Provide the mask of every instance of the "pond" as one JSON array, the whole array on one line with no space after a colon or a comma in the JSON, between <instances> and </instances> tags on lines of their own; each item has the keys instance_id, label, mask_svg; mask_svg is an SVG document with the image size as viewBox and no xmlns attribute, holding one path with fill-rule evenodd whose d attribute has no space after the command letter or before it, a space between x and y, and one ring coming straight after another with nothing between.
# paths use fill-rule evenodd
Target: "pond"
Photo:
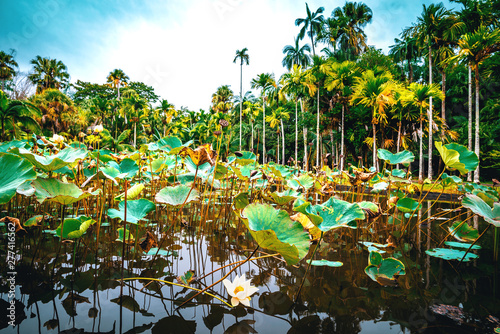
<instances>
[{"instance_id":1,"label":"pond","mask_svg":"<svg viewBox=\"0 0 500 334\"><path fill-rule=\"evenodd\" d=\"M193 150L175 138L165 138L122 156L106 150L87 151L76 145L37 153L27 142L13 142L0 145L0 166L5 171L16 169L18 173L5 173L0 180L0 235L5 260L1 264L0 333L419 333L494 333L500 326L498 296L499 193L495 188L463 182L460 176L441 173L432 184L416 185L410 181L411 173L398 167L415 159L408 150L396 155L381 149L378 157L386 162L381 172L351 166L344 172L324 167L316 173L270 163L261 166L252 152L239 152L220 162L208 144ZM448 144L441 151L446 167L463 175L477 167L466 148Z\"/></svg>"}]
</instances>

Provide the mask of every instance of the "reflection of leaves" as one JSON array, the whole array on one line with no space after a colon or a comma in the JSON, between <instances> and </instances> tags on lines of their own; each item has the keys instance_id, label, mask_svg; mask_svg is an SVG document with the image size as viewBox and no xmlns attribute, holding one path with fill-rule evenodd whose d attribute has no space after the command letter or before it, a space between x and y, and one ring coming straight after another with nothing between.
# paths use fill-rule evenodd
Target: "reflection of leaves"
<instances>
[{"instance_id":1,"label":"reflection of leaves","mask_svg":"<svg viewBox=\"0 0 500 334\"><path fill-rule=\"evenodd\" d=\"M111 302L116 303L133 312L139 312L144 316L154 316L153 314L149 313L145 310L141 309L139 305L135 299L130 296L128 296L124 295L114 299L110 300Z\"/></svg>"},{"instance_id":2,"label":"reflection of leaves","mask_svg":"<svg viewBox=\"0 0 500 334\"><path fill-rule=\"evenodd\" d=\"M76 310L76 304L83 303L90 303L89 299L86 297L84 297L72 292L71 291L63 301L62 303L63 307L69 316L75 316L77 315Z\"/></svg>"},{"instance_id":3,"label":"reflection of leaves","mask_svg":"<svg viewBox=\"0 0 500 334\"><path fill-rule=\"evenodd\" d=\"M247 311L244 306L243 307L240 303L237 307L234 307L230 309L229 313L238 318L239 318L243 317L247 315Z\"/></svg>"},{"instance_id":4,"label":"reflection of leaves","mask_svg":"<svg viewBox=\"0 0 500 334\"><path fill-rule=\"evenodd\" d=\"M289 296L279 291L277 291L272 293L268 292L264 292L259 298L259 307L262 308L265 313L273 315L277 314L282 315L288 314L292 307L293 303Z\"/></svg>"},{"instance_id":5,"label":"reflection of leaves","mask_svg":"<svg viewBox=\"0 0 500 334\"><path fill-rule=\"evenodd\" d=\"M147 253L153 246L157 247L158 245L156 240L153 234L149 231L147 231L145 237L140 241L139 245L142 250Z\"/></svg>"},{"instance_id":6,"label":"reflection of leaves","mask_svg":"<svg viewBox=\"0 0 500 334\"><path fill-rule=\"evenodd\" d=\"M203 321L206 327L211 331L222 322L223 317L226 312L227 314L227 310L224 308L216 305L212 305L211 308L210 313L205 317L203 317Z\"/></svg>"},{"instance_id":7,"label":"reflection of leaves","mask_svg":"<svg viewBox=\"0 0 500 334\"><path fill-rule=\"evenodd\" d=\"M153 325L153 323L149 323L151 324L145 324L141 326L138 326L134 327L123 334L139 334L144 332L150 329Z\"/></svg>"},{"instance_id":8,"label":"reflection of leaves","mask_svg":"<svg viewBox=\"0 0 500 334\"><path fill-rule=\"evenodd\" d=\"M243 334L254 333L258 333L255 329L250 326L254 324L255 324L255 320L253 320L245 319L230 326L224 333L225 334Z\"/></svg>"},{"instance_id":9,"label":"reflection of leaves","mask_svg":"<svg viewBox=\"0 0 500 334\"><path fill-rule=\"evenodd\" d=\"M310 315L312 316L307 316L293 323L292 327L288 332L288 334L311 333L319 333L321 321L320 317L317 315Z\"/></svg>"},{"instance_id":10,"label":"reflection of leaves","mask_svg":"<svg viewBox=\"0 0 500 334\"><path fill-rule=\"evenodd\" d=\"M176 315L173 315L168 317L161 319L153 326L152 330L152 334L179 334L188 333L190 334L196 332L196 321L191 321L186 320L181 317Z\"/></svg>"},{"instance_id":11,"label":"reflection of leaves","mask_svg":"<svg viewBox=\"0 0 500 334\"><path fill-rule=\"evenodd\" d=\"M46 321L43 326L47 328L47 330L57 329L55 328L57 328L59 324L57 319L53 319Z\"/></svg>"},{"instance_id":12,"label":"reflection of leaves","mask_svg":"<svg viewBox=\"0 0 500 334\"><path fill-rule=\"evenodd\" d=\"M195 275L194 271L190 270L188 270L184 275L180 276L177 277L177 281L182 284L187 285L188 285L194 280L195 276Z\"/></svg>"}]
</instances>

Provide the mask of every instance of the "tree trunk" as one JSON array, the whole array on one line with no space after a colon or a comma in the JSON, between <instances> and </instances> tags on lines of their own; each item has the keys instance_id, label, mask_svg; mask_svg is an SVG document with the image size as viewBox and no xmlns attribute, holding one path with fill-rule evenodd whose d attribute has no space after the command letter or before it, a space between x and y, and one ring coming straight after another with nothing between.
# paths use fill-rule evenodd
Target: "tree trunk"
<instances>
[{"instance_id":1,"label":"tree trunk","mask_svg":"<svg viewBox=\"0 0 500 334\"><path fill-rule=\"evenodd\" d=\"M345 159L344 154L345 156L344 147L344 130L345 110L345 106L343 103L342 107L341 122L341 142L340 147L341 145L340 152L340 171L343 171L344 163Z\"/></svg>"},{"instance_id":2,"label":"tree trunk","mask_svg":"<svg viewBox=\"0 0 500 334\"><path fill-rule=\"evenodd\" d=\"M423 132L423 122L422 117L423 119L422 111L422 107L420 107L420 132L419 151L419 182L422 183L423 179Z\"/></svg>"},{"instance_id":3,"label":"tree trunk","mask_svg":"<svg viewBox=\"0 0 500 334\"><path fill-rule=\"evenodd\" d=\"M307 135L307 127L304 126L303 129L304 150L304 158L303 165L304 163L304 168L307 172L308 168L308 153L307 148L308 150Z\"/></svg>"},{"instance_id":4,"label":"tree trunk","mask_svg":"<svg viewBox=\"0 0 500 334\"><path fill-rule=\"evenodd\" d=\"M264 93L263 100L263 143L262 160L263 162L261 163L265 164L266 162L266 154L265 137L265 101L265 95Z\"/></svg>"},{"instance_id":5,"label":"tree trunk","mask_svg":"<svg viewBox=\"0 0 500 334\"><path fill-rule=\"evenodd\" d=\"M240 116L240 124L239 143L239 149L241 152L242 134L242 69L243 61L242 59L240 66Z\"/></svg>"},{"instance_id":6,"label":"tree trunk","mask_svg":"<svg viewBox=\"0 0 500 334\"><path fill-rule=\"evenodd\" d=\"M134 122L134 148L136 148L136 126L137 122Z\"/></svg>"},{"instance_id":7,"label":"tree trunk","mask_svg":"<svg viewBox=\"0 0 500 334\"><path fill-rule=\"evenodd\" d=\"M319 82L318 82L317 101L317 118L316 137L317 144L316 147L317 149L316 154L316 166L319 166L319 156L320 148L319 150L320 142L319 134L320 120L320 116L319 97Z\"/></svg>"},{"instance_id":8,"label":"tree trunk","mask_svg":"<svg viewBox=\"0 0 500 334\"><path fill-rule=\"evenodd\" d=\"M446 120L446 74L444 70L442 72L442 90L443 98L441 104L441 117L443 120L443 127L441 133L441 140L444 141L445 133L444 124L445 126Z\"/></svg>"},{"instance_id":9,"label":"tree trunk","mask_svg":"<svg viewBox=\"0 0 500 334\"><path fill-rule=\"evenodd\" d=\"M411 64L411 60L408 60L409 74L409 83L411 84L413 81L413 68Z\"/></svg>"},{"instance_id":10,"label":"tree trunk","mask_svg":"<svg viewBox=\"0 0 500 334\"><path fill-rule=\"evenodd\" d=\"M297 167L298 153L298 105L297 107L298 101L296 101L295 116L295 163L295 167Z\"/></svg>"},{"instance_id":11,"label":"tree trunk","mask_svg":"<svg viewBox=\"0 0 500 334\"><path fill-rule=\"evenodd\" d=\"M373 145L372 150L373 148L373 164L374 168L378 171L377 157L376 144L376 133L375 122L374 124L372 120L373 141Z\"/></svg>"},{"instance_id":12,"label":"tree trunk","mask_svg":"<svg viewBox=\"0 0 500 334\"><path fill-rule=\"evenodd\" d=\"M472 98L472 68L470 64L468 67L468 148L471 152L473 150L472 139L472 125L473 121L472 106L473 103ZM472 172L469 172L467 177L467 181L470 182L472 181Z\"/></svg>"},{"instance_id":13,"label":"tree trunk","mask_svg":"<svg viewBox=\"0 0 500 334\"><path fill-rule=\"evenodd\" d=\"M252 119L251 124L251 147L253 153L254 145L254 122Z\"/></svg>"},{"instance_id":14,"label":"tree trunk","mask_svg":"<svg viewBox=\"0 0 500 334\"><path fill-rule=\"evenodd\" d=\"M475 121L476 119L475 128L475 152L479 160L480 156L480 138L479 134L480 126L480 120L479 97L479 64L475 64L475 87L476 91L475 112ZM474 173L474 180L475 184L480 182L479 177L479 164Z\"/></svg>"},{"instance_id":15,"label":"tree trunk","mask_svg":"<svg viewBox=\"0 0 500 334\"><path fill-rule=\"evenodd\" d=\"M282 157L283 165L286 165L285 154L285 137L283 121L282 119L280 120L281 124L282 142Z\"/></svg>"},{"instance_id":16,"label":"tree trunk","mask_svg":"<svg viewBox=\"0 0 500 334\"><path fill-rule=\"evenodd\" d=\"M429 131L428 136L429 140L428 149L428 177L431 181L433 175L432 166L433 139L432 137L433 131L433 123L432 106L433 100L431 95L429 98L429 109L428 113L429 125ZM432 85L432 59L431 48L429 45L429 84Z\"/></svg>"},{"instance_id":17,"label":"tree trunk","mask_svg":"<svg viewBox=\"0 0 500 334\"><path fill-rule=\"evenodd\" d=\"M280 162L280 143L279 145L280 137L280 131L278 128L277 134L277 138L276 155L276 163L279 164Z\"/></svg>"}]
</instances>

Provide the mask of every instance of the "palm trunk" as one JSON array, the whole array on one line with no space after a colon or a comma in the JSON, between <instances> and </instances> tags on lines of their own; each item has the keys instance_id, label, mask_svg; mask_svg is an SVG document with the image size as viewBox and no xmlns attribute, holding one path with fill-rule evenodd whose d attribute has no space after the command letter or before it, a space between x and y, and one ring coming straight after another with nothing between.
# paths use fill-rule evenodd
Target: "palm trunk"
<instances>
[{"instance_id":1,"label":"palm trunk","mask_svg":"<svg viewBox=\"0 0 500 334\"><path fill-rule=\"evenodd\" d=\"M276 163L279 164L280 162L280 143L279 145L280 137L280 132L278 128L277 135L277 139L276 156Z\"/></svg>"},{"instance_id":2,"label":"palm trunk","mask_svg":"<svg viewBox=\"0 0 500 334\"><path fill-rule=\"evenodd\" d=\"M298 101L296 101L295 116L295 163L295 167L297 167L298 153L298 110L297 110L298 108L297 103L298 105Z\"/></svg>"},{"instance_id":3,"label":"palm trunk","mask_svg":"<svg viewBox=\"0 0 500 334\"><path fill-rule=\"evenodd\" d=\"M251 124L251 147L253 153L254 145L254 123L252 119Z\"/></svg>"},{"instance_id":4,"label":"palm trunk","mask_svg":"<svg viewBox=\"0 0 500 334\"><path fill-rule=\"evenodd\" d=\"M304 156L303 165L305 170L307 170L307 158L308 160L307 153L307 128L304 124L303 126L303 132L304 150ZM304 117L303 103L301 99L300 101L302 118L303 117Z\"/></svg>"},{"instance_id":5,"label":"palm trunk","mask_svg":"<svg viewBox=\"0 0 500 334\"><path fill-rule=\"evenodd\" d=\"M286 165L285 152L285 139L284 128L283 121L282 119L280 120L281 124L282 142L282 157L283 165Z\"/></svg>"},{"instance_id":6,"label":"palm trunk","mask_svg":"<svg viewBox=\"0 0 500 334\"><path fill-rule=\"evenodd\" d=\"M480 120L479 97L479 66L477 63L475 66L475 86L476 90L475 113L475 121L476 119L475 128L475 152L479 160L480 154L480 139L479 135L480 125ZM475 184L480 182L479 177L479 164L474 173L474 180Z\"/></svg>"},{"instance_id":7,"label":"palm trunk","mask_svg":"<svg viewBox=\"0 0 500 334\"><path fill-rule=\"evenodd\" d=\"M240 116L240 122L239 145L239 149L241 152L242 136L242 70L243 60L241 60L240 69Z\"/></svg>"},{"instance_id":8,"label":"palm trunk","mask_svg":"<svg viewBox=\"0 0 500 334\"><path fill-rule=\"evenodd\" d=\"M422 111L422 107L420 107L420 132L419 151L419 182L421 183L423 180L423 133L423 122L422 117L423 119Z\"/></svg>"},{"instance_id":9,"label":"palm trunk","mask_svg":"<svg viewBox=\"0 0 500 334\"><path fill-rule=\"evenodd\" d=\"M320 124L320 117L319 98L319 82L318 82L317 101L317 118L316 137L317 145L316 158L316 166L319 166L319 160L320 148L319 150L320 144L319 130Z\"/></svg>"},{"instance_id":10,"label":"palm trunk","mask_svg":"<svg viewBox=\"0 0 500 334\"><path fill-rule=\"evenodd\" d=\"M134 148L136 148L136 126L137 122L134 122Z\"/></svg>"},{"instance_id":11,"label":"palm trunk","mask_svg":"<svg viewBox=\"0 0 500 334\"><path fill-rule=\"evenodd\" d=\"M429 109L428 113L429 125L429 131L428 136L429 140L428 149L428 177L431 181L433 175L432 166L433 139L432 137L433 131L433 124L432 105L433 101L432 97L433 96L429 97ZM431 48L429 45L429 84L432 85L432 59Z\"/></svg>"},{"instance_id":12,"label":"palm trunk","mask_svg":"<svg viewBox=\"0 0 500 334\"><path fill-rule=\"evenodd\" d=\"M411 64L411 60L408 60L409 74L409 83L411 84L413 81L413 68Z\"/></svg>"},{"instance_id":13,"label":"palm trunk","mask_svg":"<svg viewBox=\"0 0 500 334\"><path fill-rule=\"evenodd\" d=\"M442 74L442 88L443 98L441 104L441 117L443 120L443 127L441 133L441 138L442 142L444 140L445 132L444 126L446 122L446 75L445 71L443 69Z\"/></svg>"},{"instance_id":14,"label":"palm trunk","mask_svg":"<svg viewBox=\"0 0 500 334\"><path fill-rule=\"evenodd\" d=\"M468 67L468 148L471 152L473 150L472 139L472 125L473 121L472 106L473 102L472 101L472 68L470 64ZM467 177L467 181L470 182L472 181L472 172L469 172Z\"/></svg>"},{"instance_id":15,"label":"palm trunk","mask_svg":"<svg viewBox=\"0 0 500 334\"><path fill-rule=\"evenodd\" d=\"M265 100L265 95L264 93L263 100L263 143L262 160L264 165L266 161L265 155L266 156L265 136Z\"/></svg>"},{"instance_id":16,"label":"palm trunk","mask_svg":"<svg viewBox=\"0 0 500 334\"><path fill-rule=\"evenodd\" d=\"M344 124L345 110L345 106L343 103L342 107L341 122L341 139L340 166L340 171L343 171L344 163Z\"/></svg>"},{"instance_id":17,"label":"palm trunk","mask_svg":"<svg viewBox=\"0 0 500 334\"><path fill-rule=\"evenodd\" d=\"M377 158L376 145L376 130L375 125L372 121L373 140L373 148L372 146L373 152L373 165L378 172Z\"/></svg>"}]
</instances>

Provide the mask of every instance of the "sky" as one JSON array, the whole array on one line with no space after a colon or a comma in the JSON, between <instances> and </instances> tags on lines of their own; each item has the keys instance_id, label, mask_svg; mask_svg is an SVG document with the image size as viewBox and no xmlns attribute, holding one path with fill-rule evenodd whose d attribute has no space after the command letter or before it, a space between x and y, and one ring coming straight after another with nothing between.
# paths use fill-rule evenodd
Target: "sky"
<instances>
[{"instance_id":1,"label":"sky","mask_svg":"<svg viewBox=\"0 0 500 334\"><path fill-rule=\"evenodd\" d=\"M67 67L73 83L79 80L104 84L108 75L113 69L120 68L129 76L131 81L141 81L153 87L160 97L167 100L177 108L186 107L191 110L209 109L212 94L222 85L229 85L235 95L239 95L240 81L240 64L233 62L237 50L247 47L251 63L243 66L243 94L250 89L251 79L262 73L274 73L277 80L286 70L282 67L283 47L288 44L293 45L300 28L295 25L295 19L307 16L305 2L292 0L135 0L0 0L0 49L8 53L13 48L21 71L27 72L31 69L30 60L38 55L61 60ZM386 53L404 27L411 25L421 13L423 4L428 5L436 1L420 0L367 0L363 2L373 10L373 21L364 28L368 39L368 45L372 45ZM344 5L345 1L335 0L323 1L309 0L309 8L314 11L321 6L325 7L324 16L328 17L335 8ZM451 9L455 6L444 0L445 7ZM305 38L301 44L308 42Z\"/></svg>"}]
</instances>

